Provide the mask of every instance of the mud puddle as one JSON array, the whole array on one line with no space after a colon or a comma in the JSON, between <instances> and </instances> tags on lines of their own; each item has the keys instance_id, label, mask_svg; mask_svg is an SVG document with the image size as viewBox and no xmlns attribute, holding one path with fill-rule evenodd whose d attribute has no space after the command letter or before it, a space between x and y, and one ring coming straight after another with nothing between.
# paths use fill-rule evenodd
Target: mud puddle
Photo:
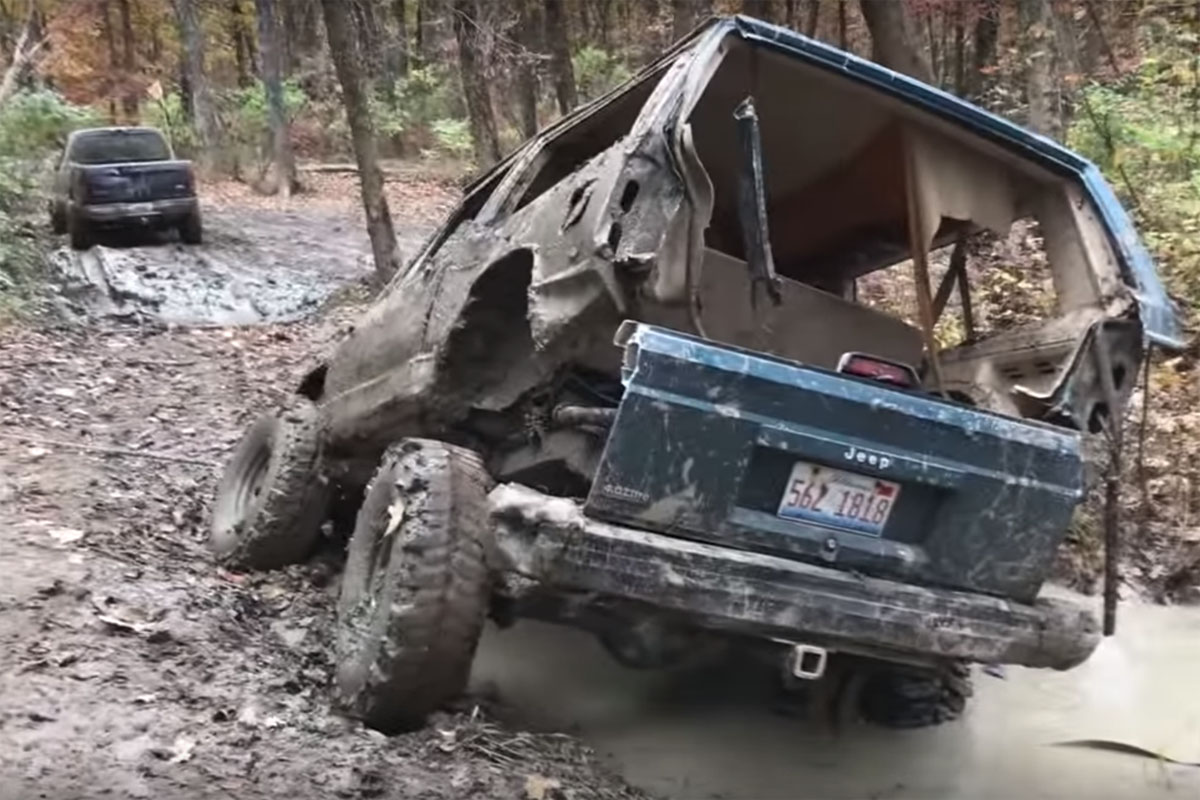
<instances>
[{"instance_id":1,"label":"mud puddle","mask_svg":"<svg viewBox=\"0 0 1200 800\"><path fill-rule=\"evenodd\" d=\"M728 663L680 674L632 672L615 665L589 635L539 624L522 624L509 631L489 630L477 660L475 682L483 691L496 692L509 713L526 724L573 731L610 760L629 782L650 792L678 798L951 798L1200 797L1200 769L1112 752L1055 745L1070 740L1105 739L1142 747L1179 760L1200 761L1200 696L1194 690L1195 665L1200 663L1200 610L1143 606L1123 606L1118 637L1105 642L1089 662L1068 674L1008 668L1003 679L977 673L975 699L963 721L928 730L900 732L855 725L834 733L823 723L782 716L770 709L771 676L753 664Z\"/></svg>"},{"instance_id":2,"label":"mud puddle","mask_svg":"<svg viewBox=\"0 0 1200 800\"><path fill-rule=\"evenodd\" d=\"M104 316L182 325L235 325L290 321L308 316L342 286L371 277L370 246L362 227L347 213L306 209L302 212L244 208L205 211L205 244L198 246L181 245L173 232L112 235L83 253L63 246L50 255L50 267L62 277L62 294L76 311ZM420 242L401 239L402 252L411 252Z\"/></svg>"}]
</instances>

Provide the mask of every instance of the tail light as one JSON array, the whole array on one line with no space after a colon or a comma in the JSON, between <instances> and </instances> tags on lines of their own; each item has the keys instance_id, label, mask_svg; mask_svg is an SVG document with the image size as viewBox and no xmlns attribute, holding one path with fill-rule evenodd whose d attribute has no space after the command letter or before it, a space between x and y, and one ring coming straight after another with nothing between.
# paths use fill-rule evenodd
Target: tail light
<instances>
[{"instance_id":1,"label":"tail light","mask_svg":"<svg viewBox=\"0 0 1200 800\"><path fill-rule=\"evenodd\" d=\"M908 365L861 353L849 352L844 354L838 362L837 372L853 375L904 388L917 388L920 384L916 371Z\"/></svg>"}]
</instances>

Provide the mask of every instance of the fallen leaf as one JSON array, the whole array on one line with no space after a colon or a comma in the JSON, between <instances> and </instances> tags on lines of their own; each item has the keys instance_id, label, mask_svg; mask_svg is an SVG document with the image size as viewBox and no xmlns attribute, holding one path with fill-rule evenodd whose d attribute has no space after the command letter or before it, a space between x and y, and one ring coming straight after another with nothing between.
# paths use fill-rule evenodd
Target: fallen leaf
<instances>
[{"instance_id":1,"label":"fallen leaf","mask_svg":"<svg viewBox=\"0 0 1200 800\"><path fill-rule=\"evenodd\" d=\"M168 762L172 763L182 763L191 759L196 745L196 741L188 736L180 735L175 741L172 747L172 755Z\"/></svg>"},{"instance_id":2,"label":"fallen leaf","mask_svg":"<svg viewBox=\"0 0 1200 800\"><path fill-rule=\"evenodd\" d=\"M526 777L525 792L527 800L553 800L561 795L561 781L537 774L531 774Z\"/></svg>"},{"instance_id":3,"label":"fallen leaf","mask_svg":"<svg viewBox=\"0 0 1200 800\"><path fill-rule=\"evenodd\" d=\"M85 536L84 531L77 529L76 528L54 528L49 530L48 534L60 544L65 545L79 541Z\"/></svg>"}]
</instances>

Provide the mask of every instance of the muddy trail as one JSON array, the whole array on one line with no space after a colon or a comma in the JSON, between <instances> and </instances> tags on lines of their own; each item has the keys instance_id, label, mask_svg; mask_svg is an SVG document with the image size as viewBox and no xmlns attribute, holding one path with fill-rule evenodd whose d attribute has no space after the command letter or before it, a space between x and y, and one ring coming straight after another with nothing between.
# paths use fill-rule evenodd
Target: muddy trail
<instances>
[{"instance_id":1,"label":"muddy trail","mask_svg":"<svg viewBox=\"0 0 1200 800\"><path fill-rule=\"evenodd\" d=\"M319 208L289 212L230 207L209 214L209 242L193 249L166 240L63 256L75 262L102 261L119 305L105 306L101 293L71 293L68 302L82 318L45 317L0 329L0 575L0 799L28 798L503 797L636 797L574 738L522 732L493 723L487 704L477 697L441 715L424 731L388 739L332 713L328 697L330 624L342 554L333 546L306 565L267 574L237 575L216 569L205 547L208 507L219 465L253 417L277 403L362 310L367 244L352 216ZM429 230L420 219L404 228L409 248ZM238 285L254 294L242 303L232 291ZM217 327L247 320L264 323L245 327Z\"/></svg>"},{"instance_id":2,"label":"muddy trail","mask_svg":"<svg viewBox=\"0 0 1200 800\"><path fill-rule=\"evenodd\" d=\"M332 541L308 564L268 573L240 575L215 568L204 543L208 510L219 466L253 417L281 402L320 355L329 351L364 308L367 244L353 215L318 203L288 211L226 203L209 215L209 243L189 250L168 239L57 256L73 264L102 259L107 292L64 283L66 316L50 315L0 330L0 628L0 800L32 798L505 797L538 800L659 796L684 798L897 797L1193 797L1200 794L1200 770L1128 753L1055 745L1082 739L1119 740L1177 760L1200 760L1200 703L1189 690L1200 653L1200 617L1193 609L1126 606L1119 635L1078 671L1062 674L1015 670L977 677L977 701L961 722L928 731L898 732L856 725L837 727L772 704L772 675L736 659L683 672L633 672L616 667L589 635L532 624L486 632L469 697L418 732L387 739L333 713L329 701L331 627L342 554ZM400 225L409 249L430 229L432 214Z\"/></svg>"}]
</instances>

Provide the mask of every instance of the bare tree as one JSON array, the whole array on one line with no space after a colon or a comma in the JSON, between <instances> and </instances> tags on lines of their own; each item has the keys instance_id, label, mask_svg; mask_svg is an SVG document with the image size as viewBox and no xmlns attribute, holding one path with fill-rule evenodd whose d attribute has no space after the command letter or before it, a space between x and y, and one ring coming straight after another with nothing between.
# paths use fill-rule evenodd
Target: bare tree
<instances>
[{"instance_id":1,"label":"bare tree","mask_svg":"<svg viewBox=\"0 0 1200 800\"><path fill-rule=\"evenodd\" d=\"M741 0L740 9L740 13L756 17L768 22L776 22L774 3L770 0Z\"/></svg>"},{"instance_id":2,"label":"bare tree","mask_svg":"<svg viewBox=\"0 0 1200 800\"><path fill-rule=\"evenodd\" d=\"M517 91L522 133L526 138L532 137L538 131L537 80L535 69L536 54L538 42L535 33L537 29L536 10L533 0L517 0L518 22L517 40L520 46L516 56L516 67L515 82Z\"/></svg>"},{"instance_id":3,"label":"bare tree","mask_svg":"<svg viewBox=\"0 0 1200 800\"><path fill-rule=\"evenodd\" d=\"M672 33L673 39L677 40L687 34L701 21L712 13L712 0L671 0L672 20Z\"/></svg>"},{"instance_id":4,"label":"bare tree","mask_svg":"<svg viewBox=\"0 0 1200 800\"><path fill-rule=\"evenodd\" d=\"M136 68L135 55L135 43L132 24L132 17L130 5L131 0L118 0L118 9L122 33L122 93L121 102L126 119L132 121L137 119L139 104L139 99L136 87L132 80Z\"/></svg>"},{"instance_id":5,"label":"bare tree","mask_svg":"<svg viewBox=\"0 0 1200 800\"><path fill-rule=\"evenodd\" d=\"M248 87L253 81L253 74L256 70L256 58L254 38L251 34L241 0L229 0L229 34L234 46L236 67L239 86Z\"/></svg>"},{"instance_id":6,"label":"bare tree","mask_svg":"<svg viewBox=\"0 0 1200 800\"><path fill-rule=\"evenodd\" d=\"M34 36L35 20L32 11L14 47L10 62L0 80L0 105L3 105L16 90L21 75L34 61L45 42L44 38L39 39Z\"/></svg>"},{"instance_id":7,"label":"bare tree","mask_svg":"<svg viewBox=\"0 0 1200 800\"><path fill-rule=\"evenodd\" d=\"M811 37L815 36L820 16L821 4L821 0L809 0L808 15L805 24L805 35Z\"/></svg>"},{"instance_id":8,"label":"bare tree","mask_svg":"<svg viewBox=\"0 0 1200 800\"><path fill-rule=\"evenodd\" d=\"M400 267L400 256L384 188L383 176L379 166L379 158L361 55L354 34L353 24L343 0L321 0L331 55L342 91L342 96L358 168L361 196L374 259L377 283L381 286L387 283Z\"/></svg>"},{"instance_id":9,"label":"bare tree","mask_svg":"<svg viewBox=\"0 0 1200 800\"><path fill-rule=\"evenodd\" d=\"M915 23L911 18L904 3L894 0L860 0L860 8L872 38L872 59L881 64L929 83L933 82L932 70L922 50L916 44L919 35Z\"/></svg>"},{"instance_id":10,"label":"bare tree","mask_svg":"<svg viewBox=\"0 0 1200 800\"><path fill-rule=\"evenodd\" d=\"M453 13L453 25L458 47L458 58L463 89L474 146L476 165L481 168L489 167L500 159L500 154L495 116L478 44L479 12L475 0L454 0Z\"/></svg>"},{"instance_id":11,"label":"bare tree","mask_svg":"<svg viewBox=\"0 0 1200 800\"><path fill-rule=\"evenodd\" d=\"M258 21L261 74L266 100L270 138L270 158L260 187L269 193L278 192L285 199L289 198L296 182L296 173L290 138L290 126L284 103L282 69L283 56L281 46L279 24L275 9L275 0L255 0Z\"/></svg>"},{"instance_id":12,"label":"bare tree","mask_svg":"<svg viewBox=\"0 0 1200 800\"><path fill-rule=\"evenodd\" d=\"M1053 28L1049 3L1045 0L1019 0L1019 14L1021 30L1020 49L1025 71L1025 83L1028 114L1027 124L1033 131L1057 138L1061 136L1060 121L1055 110L1055 92L1053 76Z\"/></svg>"},{"instance_id":13,"label":"bare tree","mask_svg":"<svg viewBox=\"0 0 1200 800\"><path fill-rule=\"evenodd\" d=\"M408 55L409 51L407 17L407 7L406 0L392 0L392 15L395 27L393 50L394 70L398 78L408 74Z\"/></svg>"},{"instance_id":14,"label":"bare tree","mask_svg":"<svg viewBox=\"0 0 1200 800\"><path fill-rule=\"evenodd\" d=\"M214 101L207 75L204 35L196 12L196 0L175 0L175 9L184 50L183 69L189 89L191 118L194 125L202 152L200 159L208 165L218 141L219 131Z\"/></svg>"},{"instance_id":15,"label":"bare tree","mask_svg":"<svg viewBox=\"0 0 1200 800\"><path fill-rule=\"evenodd\" d=\"M980 102L986 94L990 81L990 72L996 63L1000 13L999 0L983 0L975 25L973 36L973 60L972 69L966 81L965 93L974 101Z\"/></svg>"},{"instance_id":16,"label":"bare tree","mask_svg":"<svg viewBox=\"0 0 1200 800\"><path fill-rule=\"evenodd\" d=\"M564 115L570 112L578 103L578 96L571 57L570 41L567 29L563 0L544 0L545 33L551 56L550 66L555 86L555 93L560 112Z\"/></svg>"}]
</instances>

